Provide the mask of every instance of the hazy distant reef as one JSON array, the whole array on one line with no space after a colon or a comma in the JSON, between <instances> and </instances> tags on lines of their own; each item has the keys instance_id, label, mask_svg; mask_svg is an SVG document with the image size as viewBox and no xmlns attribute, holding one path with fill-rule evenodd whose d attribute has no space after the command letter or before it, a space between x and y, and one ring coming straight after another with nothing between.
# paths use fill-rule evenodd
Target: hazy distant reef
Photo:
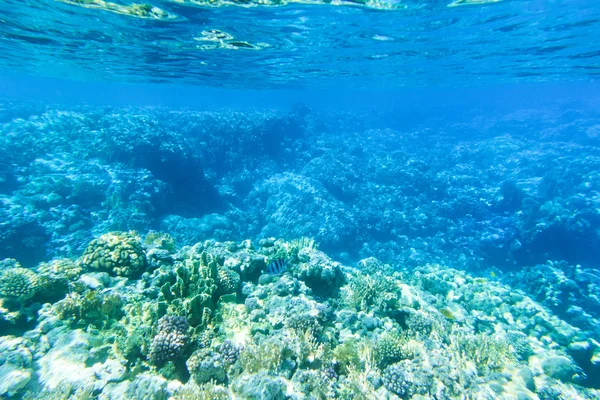
<instances>
[{"instance_id":1,"label":"hazy distant reef","mask_svg":"<svg viewBox=\"0 0 600 400\"><path fill-rule=\"evenodd\" d=\"M599 398L600 346L593 331L572 326L523 293L500 283L496 278L484 279L438 265L424 265L407 274L373 258L362 259L354 269L328 258L311 239L226 242L206 241L179 248L169 234L153 232L142 235L132 231L107 233L90 242L81 257L38 264L36 268L24 268L15 260L5 259L0 266L0 395L18 398L74 398L131 399L256 398L267 399L342 398L420 398L424 399L481 398ZM264 273L271 261L286 259L284 274L275 276Z\"/></svg>"},{"instance_id":2,"label":"hazy distant reef","mask_svg":"<svg viewBox=\"0 0 600 400\"><path fill-rule=\"evenodd\" d=\"M597 266L600 247L599 216L600 154L594 128L600 124L598 116L562 110L553 113L547 110L493 111L487 116L422 110L420 119L400 111L384 113L352 113L320 112L301 105L289 112L228 110L201 112L146 108L81 108L60 109L6 105L0 129L0 228L0 257L18 257L28 266L54 255L77 255L94 236L114 230L162 228L187 245L208 237L219 240L274 236L292 238L304 235L316 238L326 250L342 260L355 261L368 256L413 266L433 261L463 268L484 263L507 269L554 260Z\"/></svg>"}]
</instances>

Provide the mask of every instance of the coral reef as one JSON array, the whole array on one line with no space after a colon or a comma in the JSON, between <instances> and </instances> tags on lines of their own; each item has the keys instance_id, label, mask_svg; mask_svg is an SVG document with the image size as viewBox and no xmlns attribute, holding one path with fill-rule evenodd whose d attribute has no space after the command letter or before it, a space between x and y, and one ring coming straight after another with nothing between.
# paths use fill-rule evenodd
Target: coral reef
<instances>
[{"instance_id":1,"label":"coral reef","mask_svg":"<svg viewBox=\"0 0 600 400\"><path fill-rule=\"evenodd\" d=\"M23 301L31 299L40 289L39 276L33 271L19 267L11 268L0 270L0 297L17 301Z\"/></svg>"},{"instance_id":2,"label":"coral reef","mask_svg":"<svg viewBox=\"0 0 600 400\"><path fill-rule=\"evenodd\" d=\"M172 360L181 356L188 344L189 340L188 333L189 325L186 318L180 316L166 315L159 319L157 325L157 332L152 341L150 349L150 358L154 363L159 365L168 360Z\"/></svg>"},{"instance_id":3,"label":"coral reef","mask_svg":"<svg viewBox=\"0 0 600 400\"><path fill-rule=\"evenodd\" d=\"M144 271L147 265L146 256L141 244L141 240L137 232L131 231L129 232L113 232L105 234L94 240L90 243L84 253L81 261L84 268L89 268L97 270L105 271L118 276L133 277Z\"/></svg>"},{"instance_id":4,"label":"coral reef","mask_svg":"<svg viewBox=\"0 0 600 400\"><path fill-rule=\"evenodd\" d=\"M199 254L192 253L191 257L177 263L166 271L159 271L156 281L160 286L159 303L159 307L163 310L176 315L182 315L187 318L191 326L195 327L199 325L205 326L209 324L215 304L218 290L217 286L219 265L219 259L206 251Z\"/></svg>"},{"instance_id":5,"label":"coral reef","mask_svg":"<svg viewBox=\"0 0 600 400\"><path fill-rule=\"evenodd\" d=\"M230 398L236 396L251 398L447 398L492 398L498 394L533 400L544 396L594 398L599 396L595 367L600 349L593 330L572 326L526 295L495 280L472 276L467 272L430 264L415 269L412 273L400 272L372 257L361 261L356 268L344 266L328 257L309 240L292 241L265 239L255 245L250 240L239 243L207 241L171 250L172 258L156 258L157 268L136 276L111 276L105 272L80 272L71 260L55 260L36 269L65 278L71 293L39 307L38 318L22 338L0 336L0 373L6 374L0 389L6 394L32 398L41 389L61 397L95 393L101 398ZM289 270L277 277L241 272L250 259L261 259L263 271L269 258L289 257ZM4 260L3 272L23 269L13 260ZM315 267L321 288L302 271Z\"/></svg>"},{"instance_id":6,"label":"coral reef","mask_svg":"<svg viewBox=\"0 0 600 400\"><path fill-rule=\"evenodd\" d=\"M116 110L80 107L64 110L33 108L22 113L16 106L7 106L8 119L1 127L0 144L7 159L0 168L10 179L9 189L0 193L0 257L18 257L24 266L31 267L54 256L79 256L91 239L109 231L135 229L146 231L159 226L184 246L208 239L229 240L312 237L336 259L351 263L373 256L387 263L409 267L437 263L458 268L475 268L483 263L506 270L522 265L538 265L550 260L566 260L569 264L595 267L600 242L595 234L600 224L597 212L598 152L587 132L594 132L594 117L580 118L566 110L554 110L554 120L575 127L570 135L559 134L546 119L546 111L528 109L483 117L485 129L478 129L481 121L464 116L442 122L432 113L427 125L400 122L398 113L353 115L298 107L290 112L266 111L172 112L161 108Z\"/></svg>"},{"instance_id":7,"label":"coral reef","mask_svg":"<svg viewBox=\"0 0 600 400\"><path fill-rule=\"evenodd\" d=\"M431 398L598 398L600 376L598 248L598 183L597 120L559 109L552 117L533 109L507 112L502 117L478 116L407 122L391 112L367 116L298 108L288 113L275 111L179 112L157 108L103 109L87 107L18 109L7 106L0 133L4 158L0 167L0 258L13 257L0 262L0 329L2 333L2 394L34 398L40 390L62 397L90 394L103 398L206 398L255 397L360 398L412 397ZM266 273L268 264L277 259L287 260L285 272L277 276ZM152 18L153 9L142 5L126 8L138 17Z\"/></svg>"}]
</instances>

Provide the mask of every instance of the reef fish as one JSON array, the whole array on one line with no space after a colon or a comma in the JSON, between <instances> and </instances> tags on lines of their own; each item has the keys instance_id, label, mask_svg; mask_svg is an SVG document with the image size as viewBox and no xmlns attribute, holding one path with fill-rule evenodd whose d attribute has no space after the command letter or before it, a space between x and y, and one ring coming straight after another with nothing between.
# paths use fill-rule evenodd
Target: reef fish
<instances>
[{"instance_id":1,"label":"reef fish","mask_svg":"<svg viewBox=\"0 0 600 400\"><path fill-rule=\"evenodd\" d=\"M267 267L266 273L272 275L281 275L287 270L288 260L289 259L280 258L272 261Z\"/></svg>"}]
</instances>

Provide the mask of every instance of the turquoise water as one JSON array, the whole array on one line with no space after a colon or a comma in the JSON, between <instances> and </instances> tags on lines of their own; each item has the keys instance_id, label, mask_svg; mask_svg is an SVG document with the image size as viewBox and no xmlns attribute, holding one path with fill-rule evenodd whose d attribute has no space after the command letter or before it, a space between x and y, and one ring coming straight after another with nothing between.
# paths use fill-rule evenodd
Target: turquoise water
<instances>
[{"instance_id":1,"label":"turquoise water","mask_svg":"<svg viewBox=\"0 0 600 400\"><path fill-rule=\"evenodd\" d=\"M248 2L213 2L210 6L194 5L190 2L162 1L149 2L168 13L165 21L118 14L124 10L103 11L101 1L45 1L3 1L0 5L2 20L0 64L8 69L37 75L135 83L162 83L260 89L278 87L329 87L344 86L374 88L426 86L467 86L506 83L588 80L598 76L599 9L594 1L517 1L509 0L451 7L452 1L392 1L361 5L357 2L289 4L274 6L253 5ZM123 8L130 3L116 2Z\"/></svg>"},{"instance_id":2,"label":"turquoise water","mask_svg":"<svg viewBox=\"0 0 600 400\"><path fill-rule=\"evenodd\" d=\"M157 0L142 4L99 0L24 1L0 0L0 399L96 399L100 400L281 399L547 400L600 398L600 84L600 6L593 1L521 0L344 1L216 0Z\"/></svg>"}]
</instances>

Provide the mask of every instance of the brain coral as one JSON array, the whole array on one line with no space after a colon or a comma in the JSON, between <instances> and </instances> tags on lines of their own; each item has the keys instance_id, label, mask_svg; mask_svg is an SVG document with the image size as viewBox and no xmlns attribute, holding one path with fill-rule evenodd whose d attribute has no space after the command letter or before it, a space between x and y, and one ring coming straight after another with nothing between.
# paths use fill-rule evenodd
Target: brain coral
<instances>
[{"instance_id":1,"label":"brain coral","mask_svg":"<svg viewBox=\"0 0 600 400\"><path fill-rule=\"evenodd\" d=\"M38 291L40 287L39 283L39 279L36 273L26 268L17 267L15 268L10 268L0 271L0 297L18 300L27 300L34 296Z\"/></svg>"},{"instance_id":2,"label":"brain coral","mask_svg":"<svg viewBox=\"0 0 600 400\"><path fill-rule=\"evenodd\" d=\"M82 258L82 266L99 270L103 270L116 275L129 277L134 276L142 272L146 267L147 263L146 256L142 247L140 236L134 231L127 232L111 232L103 235L91 242L86 249Z\"/></svg>"}]
</instances>

